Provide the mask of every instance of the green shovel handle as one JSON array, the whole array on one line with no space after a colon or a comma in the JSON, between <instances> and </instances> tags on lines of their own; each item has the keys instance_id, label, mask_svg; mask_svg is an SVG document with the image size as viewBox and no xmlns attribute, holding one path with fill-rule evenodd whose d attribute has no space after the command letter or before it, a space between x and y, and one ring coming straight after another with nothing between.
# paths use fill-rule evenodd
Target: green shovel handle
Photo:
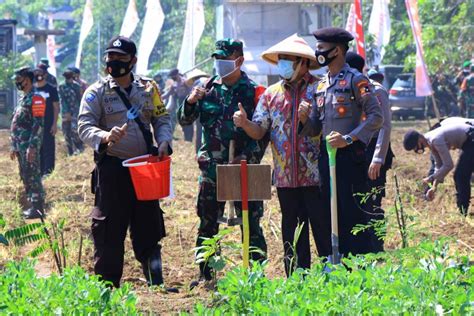
<instances>
[{"instance_id":1,"label":"green shovel handle","mask_svg":"<svg viewBox=\"0 0 474 316\"><path fill-rule=\"evenodd\" d=\"M331 166L335 166L336 164L336 156L337 148L332 147L328 142L329 136L326 136L326 148L328 153L329 159L329 165Z\"/></svg>"}]
</instances>

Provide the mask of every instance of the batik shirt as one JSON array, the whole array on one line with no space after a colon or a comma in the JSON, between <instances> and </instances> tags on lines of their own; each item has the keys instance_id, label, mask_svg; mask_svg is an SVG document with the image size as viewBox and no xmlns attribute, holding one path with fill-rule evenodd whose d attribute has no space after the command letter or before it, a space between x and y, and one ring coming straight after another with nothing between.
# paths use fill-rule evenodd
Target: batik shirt
<instances>
[{"instance_id":1,"label":"batik shirt","mask_svg":"<svg viewBox=\"0 0 474 316\"><path fill-rule=\"evenodd\" d=\"M319 135L313 136L298 136L298 109L299 105L303 100L310 103L315 90L318 79L307 73L298 84L298 88L293 88L289 85L281 81L267 88L262 96L255 112L251 120L270 132L270 137L273 156L274 167L273 180L276 187L283 188L294 188L299 187L314 186L319 184L319 176L317 163L317 159L319 152Z\"/></svg>"}]
</instances>

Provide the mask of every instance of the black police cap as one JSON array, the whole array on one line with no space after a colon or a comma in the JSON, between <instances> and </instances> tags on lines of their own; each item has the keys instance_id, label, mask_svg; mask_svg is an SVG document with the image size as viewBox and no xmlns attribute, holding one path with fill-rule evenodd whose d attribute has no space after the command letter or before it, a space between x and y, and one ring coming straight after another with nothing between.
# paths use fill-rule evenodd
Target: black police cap
<instances>
[{"instance_id":1,"label":"black police cap","mask_svg":"<svg viewBox=\"0 0 474 316\"><path fill-rule=\"evenodd\" d=\"M405 149L405 150L409 151L413 150L417 147L420 134L416 131L414 130L410 130L404 135L403 145Z\"/></svg>"},{"instance_id":2,"label":"black police cap","mask_svg":"<svg viewBox=\"0 0 474 316\"><path fill-rule=\"evenodd\" d=\"M313 32L314 37L319 41L333 43L347 43L353 40L354 38L351 33L350 33L344 29L335 27L325 27L327 28L322 28L317 30Z\"/></svg>"},{"instance_id":3,"label":"black police cap","mask_svg":"<svg viewBox=\"0 0 474 316\"><path fill-rule=\"evenodd\" d=\"M363 57L360 55L354 52L350 51L351 52L347 52L345 59L347 64L352 68L354 68L358 70L358 71L362 73L365 65L365 61Z\"/></svg>"},{"instance_id":4,"label":"black police cap","mask_svg":"<svg viewBox=\"0 0 474 316\"><path fill-rule=\"evenodd\" d=\"M130 39L128 37L120 36L115 36L109 41L106 51L105 49L105 53L109 53L113 52L121 54L130 55L135 56L137 51L135 43Z\"/></svg>"}]
</instances>

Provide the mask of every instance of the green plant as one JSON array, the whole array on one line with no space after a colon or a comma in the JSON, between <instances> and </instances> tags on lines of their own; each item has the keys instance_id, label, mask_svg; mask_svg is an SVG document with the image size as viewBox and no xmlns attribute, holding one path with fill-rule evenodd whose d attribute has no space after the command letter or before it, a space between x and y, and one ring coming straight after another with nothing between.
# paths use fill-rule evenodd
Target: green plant
<instances>
[{"instance_id":1,"label":"green plant","mask_svg":"<svg viewBox=\"0 0 474 316\"><path fill-rule=\"evenodd\" d=\"M9 245L9 243L5 236L1 233L0 234L0 244L3 244L7 246ZM5 226L5 222L3 218L3 214L0 213L0 229L3 229Z\"/></svg>"},{"instance_id":2,"label":"green plant","mask_svg":"<svg viewBox=\"0 0 474 316\"><path fill-rule=\"evenodd\" d=\"M9 261L0 275L0 313L12 315L60 315L64 314L71 315L133 315L138 313L136 306L137 300L128 283L123 284L121 288L113 290L95 276L89 275L79 267L65 269L63 275L54 274L46 278L38 277L34 269L34 262L25 260L20 262Z\"/></svg>"},{"instance_id":3,"label":"green plant","mask_svg":"<svg viewBox=\"0 0 474 316\"><path fill-rule=\"evenodd\" d=\"M193 249L196 254L196 258L195 262L198 264L203 263L213 269L213 277L216 281L217 273L218 271L222 271L228 263L236 264L229 256L225 254L224 249L228 249L235 253L241 249L240 245L236 244L235 242L223 241L223 238L227 235L231 233L232 229L221 229L217 234L210 238L203 238L202 245Z\"/></svg>"},{"instance_id":4,"label":"green plant","mask_svg":"<svg viewBox=\"0 0 474 316\"><path fill-rule=\"evenodd\" d=\"M37 222L25 225L6 231L4 237L7 243L11 242L15 246L22 246L33 243L37 243L35 247L28 255L34 258L38 256L48 249L50 249L59 273L61 274L67 265L66 259L68 254L64 241L64 236L65 220L62 219L57 222L46 223L42 217L41 222ZM53 235L49 234L52 229Z\"/></svg>"},{"instance_id":5,"label":"green plant","mask_svg":"<svg viewBox=\"0 0 474 316\"><path fill-rule=\"evenodd\" d=\"M210 305L198 303L193 312L199 315L238 315L242 314L263 315L316 315L320 314L339 315L385 315L400 314L431 315L443 313L457 315L465 315L474 313L474 268L469 262L469 258L464 256L449 255L449 244L445 239L435 242L423 242L417 247L405 248L391 252L346 258L343 259L343 264L330 266L331 272L327 274L324 264L315 264L310 271L297 270L287 279L279 278L269 279L265 277L264 266L254 264L250 271L238 267L230 271L217 285L218 291Z\"/></svg>"}]
</instances>

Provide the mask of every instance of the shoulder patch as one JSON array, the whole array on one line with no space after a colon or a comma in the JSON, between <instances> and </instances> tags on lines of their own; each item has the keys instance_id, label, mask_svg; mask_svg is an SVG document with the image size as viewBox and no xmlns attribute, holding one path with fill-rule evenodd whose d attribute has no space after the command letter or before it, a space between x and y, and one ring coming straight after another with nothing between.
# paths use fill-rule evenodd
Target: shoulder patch
<instances>
[{"instance_id":1,"label":"shoulder patch","mask_svg":"<svg viewBox=\"0 0 474 316\"><path fill-rule=\"evenodd\" d=\"M85 97L85 99L87 102L91 102L94 101L94 100L96 96L93 94L89 92Z\"/></svg>"},{"instance_id":2,"label":"shoulder patch","mask_svg":"<svg viewBox=\"0 0 474 316\"><path fill-rule=\"evenodd\" d=\"M32 98L32 113L33 117L43 117L45 116L46 104L45 100L42 96L38 95L34 95Z\"/></svg>"}]
</instances>

